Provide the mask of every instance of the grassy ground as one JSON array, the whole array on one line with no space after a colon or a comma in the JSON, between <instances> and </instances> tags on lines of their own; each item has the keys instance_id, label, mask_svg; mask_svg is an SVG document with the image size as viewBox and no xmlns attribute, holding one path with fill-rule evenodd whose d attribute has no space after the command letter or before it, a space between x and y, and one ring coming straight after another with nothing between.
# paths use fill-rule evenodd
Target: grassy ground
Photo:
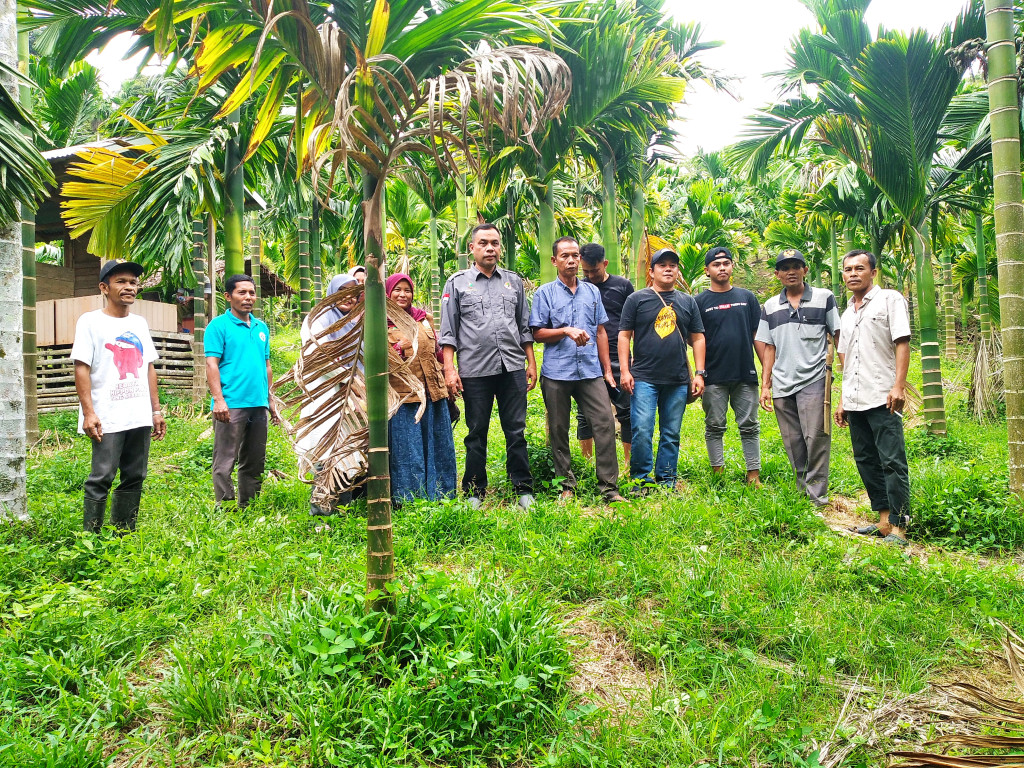
<instances>
[{"instance_id":1,"label":"grassy ground","mask_svg":"<svg viewBox=\"0 0 1024 768\"><path fill-rule=\"evenodd\" d=\"M918 744L935 731L911 710L929 699L932 681L965 677L1006 696L1011 692L1005 665L998 661L997 618L1024 630L1022 507L1005 492L1005 426L972 424L963 409L965 371L954 365L948 370L951 437L940 441L910 432L915 522L912 553L835 533L796 492L773 417L762 419L765 489L745 490L736 429L727 436L728 477L718 482L707 469L700 408L686 412L680 468L684 489L609 512L590 495L564 507L555 503L539 390L531 394L528 434L533 462L545 484L529 513L515 508L503 480L503 441L495 422L489 447L493 497L477 512L458 502L410 505L396 512L396 552L401 585L399 615L390 623L362 609L366 521L357 514L325 521L307 516L308 488L296 480L289 446L277 430L271 437L265 493L248 511L217 513L212 505L210 421L186 404L173 405L167 440L154 446L138 534L122 539L82 535L80 501L90 453L70 414L44 418L45 440L29 460L31 523L0 528L0 764L14 766L257 766L514 765L518 766L883 765L887 748ZM846 432L837 432L833 451L832 492L856 503L860 488ZM274 366L283 371L296 351L294 333L276 339ZM577 456L585 490L593 492L594 476Z\"/></svg>"}]
</instances>

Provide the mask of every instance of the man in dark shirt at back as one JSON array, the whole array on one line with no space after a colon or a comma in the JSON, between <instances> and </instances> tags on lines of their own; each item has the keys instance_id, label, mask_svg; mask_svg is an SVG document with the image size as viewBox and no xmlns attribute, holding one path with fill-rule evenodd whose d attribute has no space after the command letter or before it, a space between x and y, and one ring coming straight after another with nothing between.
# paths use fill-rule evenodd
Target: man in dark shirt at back
<instances>
[{"instance_id":1,"label":"man in dark shirt at back","mask_svg":"<svg viewBox=\"0 0 1024 768\"><path fill-rule=\"evenodd\" d=\"M605 257L605 249L598 243L587 243L580 248L581 270L585 280L598 288L608 319L605 325L608 336L612 371L616 384L616 388L608 387L610 401L614 407L616 419L619 423L625 463L629 465L631 446L630 394L621 389L618 353L618 338L619 324L623 306L627 297L634 292L634 286L629 280L621 276L609 274L607 270L608 262ZM588 458L593 456L593 432L583 413L579 411L577 434L582 454Z\"/></svg>"},{"instance_id":2,"label":"man in dark shirt at back","mask_svg":"<svg viewBox=\"0 0 1024 768\"><path fill-rule=\"evenodd\" d=\"M746 468L746 483L760 485L759 423L758 418L758 376L754 361L754 340L760 320L760 303L751 291L731 285L733 262L731 252L726 247L713 247L705 255L705 274L711 279L710 288L695 296L705 329L707 373L702 403L705 414L705 439L712 471L723 474L725 461L723 442L729 405L733 409L739 430Z\"/></svg>"}]
</instances>

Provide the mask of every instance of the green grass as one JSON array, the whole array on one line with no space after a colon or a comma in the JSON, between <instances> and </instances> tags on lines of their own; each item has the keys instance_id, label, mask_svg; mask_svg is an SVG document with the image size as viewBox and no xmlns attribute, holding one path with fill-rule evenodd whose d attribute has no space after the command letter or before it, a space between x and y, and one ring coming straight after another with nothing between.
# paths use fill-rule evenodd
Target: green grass
<instances>
[{"instance_id":1,"label":"green grass","mask_svg":"<svg viewBox=\"0 0 1024 768\"><path fill-rule=\"evenodd\" d=\"M212 508L209 419L171 416L167 440L154 444L138 534L122 539L81 534L80 488L89 468L89 450L68 413L42 419L48 438L29 459L30 524L0 527L0 766L429 766L816 765L814 746L833 733L851 677L875 690L854 704L868 708L886 694L913 693L963 667L985 668L997 646L996 617L1024 631L1020 552L1024 543L1022 505L1006 491L1005 426L970 423L958 392L963 370L950 369L950 439L909 432L915 523L910 536L927 547L926 558L831 533L796 491L772 416L762 419L765 489L743 488L740 445L733 426L727 437L727 477L713 479L707 466L700 407L686 412L680 468L687 490L607 512L596 503L594 472L575 455L583 493L579 504L557 505L538 392L531 393L528 436L541 487L539 503L526 513L514 506L503 476L504 443L495 420L488 448L493 497L477 512L458 501L408 504L394 514L400 605L393 620L363 611L365 520L357 514L324 521L307 516L308 488L294 479L295 460L279 430L272 431L267 464L287 477L269 476L260 499L244 512ZM581 612L617 636L650 681L624 712L573 692L585 641L565 630ZM846 432L836 430L832 472L832 492L855 498L861 489ZM273 365L282 370L296 353L294 333L276 339ZM860 747L848 765L885 765L883 750Z\"/></svg>"}]
</instances>

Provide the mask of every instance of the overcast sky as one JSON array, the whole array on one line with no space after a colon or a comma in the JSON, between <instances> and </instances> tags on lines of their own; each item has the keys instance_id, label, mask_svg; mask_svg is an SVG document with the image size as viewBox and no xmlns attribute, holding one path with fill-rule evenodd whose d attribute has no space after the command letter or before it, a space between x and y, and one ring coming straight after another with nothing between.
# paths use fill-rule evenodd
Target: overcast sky
<instances>
[{"instance_id":1,"label":"overcast sky","mask_svg":"<svg viewBox=\"0 0 1024 768\"><path fill-rule=\"evenodd\" d=\"M796 0L666 0L665 10L682 20L701 22L704 40L723 40L724 46L705 54L704 62L737 79L731 88L739 100L713 91L702 84L695 84L680 112L686 120L681 126L680 150L689 155L697 149L717 150L733 142L741 130L744 117L772 100L775 85L763 73L780 70L785 62L785 46L799 29L812 23L811 14ZM888 28L908 30L923 27L933 32L954 18L966 4L965 0L874 0L866 15L872 29L881 24ZM120 61L130 41L126 35L113 41L103 53L90 55L89 60L101 68L106 93L116 93L122 80L133 75L135 68Z\"/></svg>"}]
</instances>

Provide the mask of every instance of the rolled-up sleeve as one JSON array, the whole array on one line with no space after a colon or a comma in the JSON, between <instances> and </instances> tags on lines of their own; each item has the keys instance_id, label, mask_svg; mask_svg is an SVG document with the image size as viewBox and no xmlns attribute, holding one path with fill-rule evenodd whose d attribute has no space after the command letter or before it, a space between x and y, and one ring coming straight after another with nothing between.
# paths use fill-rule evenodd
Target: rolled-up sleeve
<instances>
[{"instance_id":1,"label":"rolled-up sleeve","mask_svg":"<svg viewBox=\"0 0 1024 768\"><path fill-rule=\"evenodd\" d=\"M442 294L441 311L441 330L439 340L440 346L448 346L458 349L458 336L459 324L457 295L454 290L453 279L449 279L446 283Z\"/></svg>"},{"instance_id":2,"label":"rolled-up sleeve","mask_svg":"<svg viewBox=\"0 0 1024 768\"><path fill-rule=\"evenodd\" d=\"M889 318L891 338L894 343L900 340L908 338L911 336L908 305L906 299L895 290L890 294L886 294L889 301Z\"/></svg>"}]
</instances>

